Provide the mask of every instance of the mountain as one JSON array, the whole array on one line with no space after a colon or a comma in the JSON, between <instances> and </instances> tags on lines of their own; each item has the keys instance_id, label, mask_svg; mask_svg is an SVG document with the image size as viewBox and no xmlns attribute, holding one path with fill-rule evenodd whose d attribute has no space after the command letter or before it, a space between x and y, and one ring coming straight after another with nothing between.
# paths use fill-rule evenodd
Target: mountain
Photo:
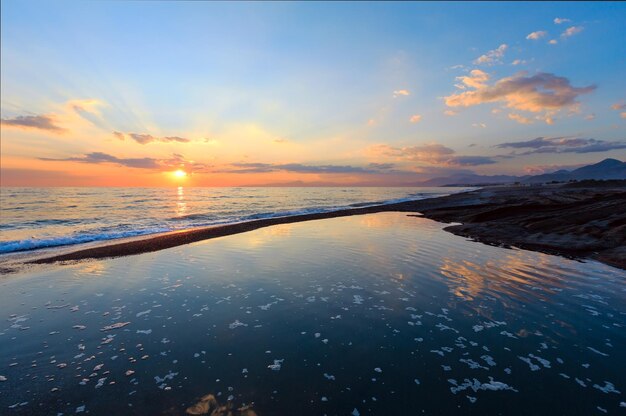
<instances>
[{"instance_id":1,"label":"mountain","mask_svg":"<svg viewBox=\"0 0 626 416\"><path fill-rule=\"evenodd\" d=\"M521 177L509 175L493 175L493 176L473 174L457 174L446 177L439 177L418 183L416 186L433 187L440 186L463 185L480 185L513 183L521 180L521 178L525 178L528 176Z\"/></svg>"},{"instance_id":2,"label":"mountain","mask_svg":"<svg viewBox=\"0 0 626 416\"><path fill-rule=\"evenodd\" d=\"M507 184L517 182L529 184L543 183L555 181L560 182L566 182L572 180L597 180L626 179L626 162L608 158L598 163L581 167L571 171L567 170L559 170L552 173L533 176L527 176L496 175L492 176L473 174L458 174L445 177L440 177L417 183L416 186L426 186L477 185L500 184Z\"/></svg>"},{"instance_id":3,"label":"mountain","mask_svg":"<svg viewBox=\"0 0 626 416\"><path fill-rule=\"evenodd\" d=\"M587 180L590 179L598 180L621 179L626 179L626 163L615 159L606 159L598 163L581 167L572 171L562 170L547 174L533 176L523 180L524 183L542 183L554 181Z\"/></svg>"}]
</instances>

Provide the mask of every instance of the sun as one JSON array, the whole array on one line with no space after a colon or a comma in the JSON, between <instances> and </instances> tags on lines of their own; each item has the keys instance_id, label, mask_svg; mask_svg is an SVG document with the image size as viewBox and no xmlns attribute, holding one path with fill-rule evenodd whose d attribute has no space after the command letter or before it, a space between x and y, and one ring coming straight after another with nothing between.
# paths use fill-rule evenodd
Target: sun
<instances>
[{"instance_id":1,"label":"sun","mask_svg":"<svg viewBox=\"0 0 626 416\"><path fill-rule=\"evenodd\" d=\"M184 178L189 174L183 170L179 169L173 172L171 173L177 178Z\"/></svg>"}]
</instances>

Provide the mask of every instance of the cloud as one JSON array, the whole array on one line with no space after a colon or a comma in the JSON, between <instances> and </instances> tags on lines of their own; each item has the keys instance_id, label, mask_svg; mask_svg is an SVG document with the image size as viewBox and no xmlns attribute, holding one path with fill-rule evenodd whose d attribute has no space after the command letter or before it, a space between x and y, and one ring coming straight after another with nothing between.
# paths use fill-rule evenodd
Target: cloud
<instances>
[{"instance_id":1,"label":"cloud","mask_svg":"<svg viewBox=\"0 0 626 416\"><path fill-rule=\"evenodd\" d=\"M590 121L594 120L596 117L595 113L591 113L593 114L589 114L583 118L586 119L584 120Z\"/></svg>"},{"instance_id":2,"label":"cloud","mask_svg":"<svg viewBox=\"0 0 626 416\"><path fill-rule=\"evenodd\" d=\"M125 137L123 133L121 132L115 131L111 134L113 134L113 136L120 140L125 140Z\"/></svg>"},{"instance_id":3,"label":"cloud","mask_svg":"<svg viewBox=\"0 0 626 416\"><path fill-rule=\"evenodd\" d=\"M93 153L88 153L82 156L65 158L39 158L40 160L47 161L68 161L92 164L110 163L133 168L152 169L158 169L160 166L157 160L153 158L120 158L101 152L91 152Z\"/></svg>"},{"instance_id":4,"label":"cloud","mask_svg":"<svg viewBox=\"0 0 626 416\"><path fill-rule=\"evenodd\" d=\"M159 170L167 170L184 167L188 173L205 170L208 166L204 164L186 160L181 154L173 154L171 158L163 159L159 159L147 157L141 158L121 158L102 152L92 152L79 156L64 158L38 158L43 161L64 162L76 162L90 164L102 164L106 163L133 168Z\"/></svg>"},{"instance_id":5,"label":"cloud","mask_svg":"<svg viewBox=\"0 0 626 416\"><path fill-rule=\"evenodd\" d=\"M72 100L67 103L70 109L74 111L79 116L99 128L106 130L109 128L107 124L103 119L101 114L98 108L105 105L102 101L95 99L84 99L80 100Z\"/></svg>"},{"instance_id":6,"label":"cloud","mask_svg":"<svg viewBox=\"0 0 626 416\"><path fill-rule=\"evenodd\" d=\"M369 163L369 165L368 166L373 169L382 170L386 170L394 168L395 164L391 163Z\"/></svg>"},{"instance_id":7,"label":"cloud","mask_svg":"<svg viewBox=\"0 0 626 416\"><path fill-rule=\"evenodd\" d=\"M443 145L435 143L408 147L398 148L383 144L373 146L369 149L371 153L381 155L392 156L401 159L449 167L476 166L497 163L493 158L484 156L460 156L456 155L454 150Z\"/></svg>"},{"instance_id":8,"label":"cloud","mask_svg":"<svg viewBox=\"0 0 626 416\"><path fill-rule=\"evenodd\" d=\"M548 42L548 43L552 45L555 45L559 42L555 39L553 39Z\"/></svg>"},{"instance_id":9,"label":"cloud","mask_svg":"<svg viewBox=\"0 0 626 416\"><path fill-rule=\"evenodd\" d=\"M224 170L220 172L247 174L248 173L264 173L280 171L285 171L294 173L333 174L346 174L355 173L368 174L381 173L381 170L386 170L392 168L393 164L370 164L368 168L345 165L308 165L297 163L280 164L260 163L232 163L233 169Z\"/></svg>"},{"instance_id":10,"label":"cloud","mask_svg":"<svg viewBox=\"0 0 626 416\"><path fill-rule=\"evenodd\" d=\"M51 114L47 115L21 116L7 119L1 119L0 122L3 126L13 127L23 129L35 129L48 131L56 133L62 133L67 131L67 130L56 125L56 116Z\"/></svg>"},{"instance_id":11,"label":"cloud","mask_svg":"<svg viewBox=\"0 0 626 416\"><path fill-rule=\"evenodd\" d=\"M514 120L521 124L532 124L533 122L533 120L523 116L519 114L513 113L508 114L508 116L509 119Z\"/></svg>"},{"instance_id":12,"label":"cloud","mask_svg":"<svg viewBox=\"0 0 626 416\"><path fill-rule=\"evenodd\" d=\"M485 128L488 126L484 123L473 123L472 126L474 127L481 128Z\"/></svg>"},{"instance_id":13,"label":"cloud","mask_svg":"<svg viewBox=\"0 0 626 416\"><path fill-rule=\"evenodd\" d=\"M445 110L444 113L444 115L449 116L454 116L458 114L458 112L451 110Z\"/></svg>"},{"instance_id":14,"label":"cloud","mask_svg":"<svg viewBox=\"0 0 626 416\"><path fill-rule=\"evenodd\" d=\"M531 40L538 40L544 37L548 34L546 31L536 31L527 35L526 39Z\"/></svg>"},{"instance_id":15,"label":"cloud","mask_svg":"<svg viewBox=\"0 0 626 416\"><path fill-rule=\"evenodd\" d=\"M485 72L479 69L475 69L470 72L470 76L465 76L457 77L456 79L462 82L462 87L456 87L461 89L465 89L469 87L477 89L484 87L486 82L489 80L489 75Z\"/></svg>"},{"instance_id":16,"label":"cloud","mask_svg":"<svg viewBox=\"0 0 626 416\"><path fill-rule=\"evenodd\" d=\"M450 107L466 107L489 103L503 102L508 108L536 113L545 112L543 119L548 123L552 121L552 116L557 112L563 109L576 110L579 104L577 97L591 92L597 88L593 85L585 87L573 87L568 79L564 77L560 77L550 73L540 73L530 76L525 72L521 72L513 76L500 79L492 85L485 84L490 77L479 69L471 72L469 77L459 77L458 79L473 90L467 90L444 97L445 103Z\"/></svg>"},{"instance_id":17,"label":"cloud","mask_svg":"<svg viewBox=\"0 0 626 416\"><path fill-rule=\"evenodd\" d=\"M522 65L527 63L527 61L519 59L514 60L511 64L511 65L517 66L518 65Z\"/></svg>"},{"instance_id":18,"label":"cloud","mask_svg":"<svg viewBox=\"0 0 626 416\"><path fill-rule=\"evenodd\" d=\"M482 55L474 61L474 64L492 65L497 63L501 63L501 59L508 48L508 45L502 44L497 48L486 53L486 54Z\"/></svg>"},{"instance_id":19,"label":"cloud","mask_svg":"<svg viewBox=\"0 0 626 416\"><path fill-rule=\"evenodd\" d=\"M538 137L532 140L524 141L503 143L495 146L499 148L528 149L532 149L521 154L522 155L545 153L589 153L602 152L620 149L626 149L626 141L607 141L590 138L570 137L554 137L550 138L542 137Z\"/></svg>"},{"instance_id":20,"label":"cloud","mask_svg":"<svg viewBox=\"0 0 626 416\"><path fill-rule=\"evenodd\" d=\"M620 115L621 118L626 119L626 112L621 112Z\"/></svg>"},{"instance_id":21,"label":"cloud","mask_svg":"<svg viewBox=\"0 0 626 416\"><path fill-rule=\"evenodd\" d=\"M567 38L579 33L583 31L584 27L580 26L573 26L568 28L561 34L562 39L563 38Z\"/></svg>"},{"instance_id":22,"label":"cloud","mask_svg":"<svg viewBox=\"0 0 626 416\"><path fill-rule=\"evenodd\" d=\"M418 114L417 114L410 116L410 122L413 123L417 123L421 121L422 120L422 116Z\"/></svg>"},{"instance_id":23,"label":"cloud","mask_svg":"<svg viewBox=\"0 0 626 416\"><path fill-rule=\"evenodd\" d=\"M619 110L626 109L626 103L622 102L612 104L610 108L613 110Z\"/></svg>"},{"instance_id":24,"label":"cloud","mask_svg":"<svg viewBox=\"0 0 626 416\"><path fill-rule=\"evenodd\" d=\"M141 144L147 144L153 142L172 142L187 143L191 141L190 139L176 136L164 137L156 137L149 134L128 133L128 136L132 139Z\"/></svg>"},{"instance_id":25,"label":"cloud","mask_svg":"<svg viewBox=\"0 0 626 416\"><path fill-rule=\"evenodd\" d=\"M571 20L567 18L558 18L558 17L554 19L554 23L556 24L560 24L568 22L572 21Z\"/></svg>"},{"instance_id":26,"label":"cloud","mask_svg":"<svg viewBox=\"0 0 626 416\"><path fill-rule=\"evenodd\" d=\"M403 89L401 90L397 90L393 92L393 97L396 98L400 96L409 96L410 94L411 93L407 90Z\"/></svg>"}]
</instances>

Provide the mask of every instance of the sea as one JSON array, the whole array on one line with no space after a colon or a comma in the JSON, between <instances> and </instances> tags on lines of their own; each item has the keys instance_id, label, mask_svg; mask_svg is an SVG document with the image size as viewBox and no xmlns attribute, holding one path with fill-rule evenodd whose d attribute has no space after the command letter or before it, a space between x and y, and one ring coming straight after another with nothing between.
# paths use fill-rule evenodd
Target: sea
<instances>
[{"instance_id":1,"label":"sea","mask_svg":"<svg viewBox=\"0 0 626 416\"><path fill-rule=\"evenodd\" d=\"M0 188L0 254L12 253L151 234L177 230L299 214L316 213L429 198L462 191L469 188L361 187L340 188L324 187L221 187L214 188L196 187L142 188L52 188L13 188Z\"/></svg>"}]
</instances>

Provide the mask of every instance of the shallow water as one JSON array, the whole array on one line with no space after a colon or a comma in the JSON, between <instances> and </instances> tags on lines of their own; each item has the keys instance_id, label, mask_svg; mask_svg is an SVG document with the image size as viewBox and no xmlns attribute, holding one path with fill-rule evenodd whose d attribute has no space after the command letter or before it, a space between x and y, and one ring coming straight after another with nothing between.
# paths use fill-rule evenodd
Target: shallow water
<instances>
[{"instance_id":1,"label":"shallow water","mask_svg":"<svg viewBox=\"0 0 626 416\"><path fill-rule=\"evenodd\" d=\"M0 279L0 374L7 379L0 383L0 414L182 414L204 394L213 393L222 404L230 399L235 406L253 403L258 415L374 415L439 414L566 415L623 414L626 403L626 272L595 262L582 263L539 253L488 246L444 232L442 224L400 213L382 213L276 226L143 255L36 270Z\"/></svg>"}]
</instances>

